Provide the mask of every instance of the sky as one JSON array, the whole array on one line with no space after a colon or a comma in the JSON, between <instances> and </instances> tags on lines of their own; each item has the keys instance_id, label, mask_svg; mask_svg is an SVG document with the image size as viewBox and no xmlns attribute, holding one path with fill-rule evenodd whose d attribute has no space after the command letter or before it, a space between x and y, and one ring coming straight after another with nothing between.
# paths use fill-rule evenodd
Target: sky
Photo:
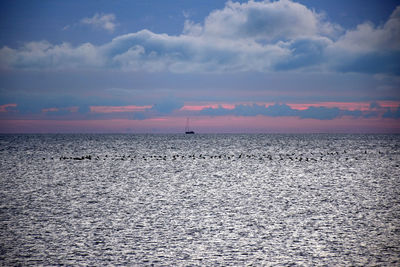
<instances>
[{"instance_id":1,"label":"sky","mask_svg":"<svg viewBox=\"0 0 400 267\"><path fill-rule=\"evenodd\" d=\"M388 0L346 0L252 1L186 0L166 1L162 0L68 1L51 0L35 1L0 1L0 133L182 133L189 117L191 130L201 133L400 133L400 2Z\"/></svg>"}]
</instances>

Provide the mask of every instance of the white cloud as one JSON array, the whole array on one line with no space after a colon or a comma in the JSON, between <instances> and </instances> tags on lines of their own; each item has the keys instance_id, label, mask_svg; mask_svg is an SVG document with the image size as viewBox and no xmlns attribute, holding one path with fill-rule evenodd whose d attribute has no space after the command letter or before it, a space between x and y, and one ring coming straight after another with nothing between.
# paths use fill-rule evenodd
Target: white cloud
<instances>
[{"instance_id":1,"label":"white cloud","mask_svg":"<svg viewBox=\"0 0 400 267\"><path fill-rule=\"evenodd\" d=\"M186 20L182 34L177 36L158 34L145 30L116 37L110 42L100 46L96 46L89 43L74 47L68 44L54 45L44 42L32 42L18 49L3 47L0 51L0 67L5 68L44 69L93 68L120 69L126 71L212 72L232 72L255 71L259 72L293 70L342 71L380 73L400 73L397 60L400 56L400 6L396 9L385 24L379 28L367 23L359 25L356 29L345 31L339 26L325 20L324 14L317 13L300 4L287 0L258 2L238 3L228 2L223 9L211 12L201 24ZM111 30L115 28L115 15L96 14L93 18L85 19L81 22Z\"/></svg>"},{"instance_id":2,"label":"white cloud","mask_svg":"<svg viewBox=\"0 0 400 267\"><path fill-rule=\"evenodd\" d=\"M358 53L362 53L383 50L400 50L400 6L398 6L389 18L387 22L383 26L379 27L375 27L372 23L368 22L358 25L356 29L347 31L336 43L334 47L339 49L343 49L352 52Z\"/></svg>"},{"instance_id":3,"label":"white cloud","mask_svg":"<svg viewBox=\"0 0 400 267\"><path fill-rule=\"evenodd\" d=\"M284 40L308 36L318 35L319 25L324 23L319 19L322 17L307 8L303 5L286 0L281 1L269 2L270 1L258 2L251 1L242 4L238 3L228 2L223 10L214 10L205 20L204 25L204 31L205 35L217 36L227 38L249 38L259 40Z\"/></svg>"},{"instance_id":4,"label":"white cloud","mask_svg":"<svg viewBox=\"0 0 400 267\"><path fill-rule=\"evenodd\" d=\"M185 20L184 25L183 33L184 35L199 36L203 33L203 28L198 22L197 24L192 21L189 20Z\"/></svg>"},{"instance_id":5,"label":"white cloud","mask_svg":"<svg viewBox=\"0 0 400 267\"><path fill-rule=\"evenodd\" d=\"M111 14L96 13L93 17L89 18L85 18L81 20L81 23L84 24L90 25L96 28L101 28L110 32L114 32L115 29L117 25L118 24L114 21L116 20L116 16L114 14L110 13Z\"/></svg>"},{"instance_id":6,"label":"white cloud","mask_svg":"<svg viewBox=\"0 0 400 267\"><path fill-rule=\"evenodd\" d=\"M157 34L144 30L137 33L121 36L116 38L110 43L101 48L102 51L110 61L109 64L115 66L115 64L126 70L132 70L145 69L153 71L164 70L168 70L174 72L184 72L199 71L203 72L218 71L241 71L252 70L263 71L268 70L273 63L281 57L287 55L287 50L275 45L261 45L255 42L248 42L229 40L218 38L213 39L200 37L183 35L179 36L171 36L163 34Z\"/></svg>"},{"instance_id":7,"label":"white cloud","mask_svg":"<svg viewBox=\"0 0 400 267\"><path fill-rule=\"evenodd\" d=\"M346 31L338 40L326 48L325 54L329 61L330 66L334 69L342 71L351 72L384 73L400 75L400 6L398 6L391 15L386 23L382 26L374 26L371 22L366 22L359 25L354 29Z\"/></svg>"},{"instance_id":8,"label":"white cloud","mask_svg":"<svg viewBox=\"0 0 400 267\"><path fill-rule=\"evenodd\" d=\"M189 15L191 15L189 11L184 10L183 9L182 14L186 20L187 19L191 16Z\"/></svg>"},{"instance_id":9,"label":"white cloud","mask_svg":"<svg viewBox=\"0 0 400 267\"><path fill-rule=\"evenodd\" d=\"M89 68L105 65L101 62L103 58L98 55L98 48L90 43L86 43L76 47L74 47L67 43L63 43L59 45L53 45L47 42L43 41L41 42L31 42L26 44L18 50L4 47L0 50L0 66L4 68L31 69L57 69Z\"/></svg>"}]
</instances>

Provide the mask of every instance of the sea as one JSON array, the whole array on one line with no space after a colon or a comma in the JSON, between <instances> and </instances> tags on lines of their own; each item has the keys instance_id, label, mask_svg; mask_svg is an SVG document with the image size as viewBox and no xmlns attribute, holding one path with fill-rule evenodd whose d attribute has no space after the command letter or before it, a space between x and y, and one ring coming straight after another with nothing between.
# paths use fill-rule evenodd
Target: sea
<instances>
[{"instance_id":1,"label":"sea","mask_svg":"<svg viewBox=\"0 0 400 267\"><path fill-rule=\"evenodd\" d=\"M33 135L0 135L0 266L119 266L375 266L400 266L400 135L302 134L142 134L67 134Z\"/></svg>"}]
</instances>

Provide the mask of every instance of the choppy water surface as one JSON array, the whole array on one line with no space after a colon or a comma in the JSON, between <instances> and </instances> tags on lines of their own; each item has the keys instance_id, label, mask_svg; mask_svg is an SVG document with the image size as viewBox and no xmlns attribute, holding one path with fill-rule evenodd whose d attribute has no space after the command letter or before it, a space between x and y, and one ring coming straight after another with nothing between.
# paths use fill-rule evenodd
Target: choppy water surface
<instances>
[{"instance_id":1,"label":"choppy water surface","mask_svg":"<svg viewBox=\"0 0 400 267\"><path fill-rule=\"evenodd\" d=\"M207 265L359 265L400 265L400 136L390 135L111 135L1 135L0 141L0 265Z\"/></svg>"}]
</instances>

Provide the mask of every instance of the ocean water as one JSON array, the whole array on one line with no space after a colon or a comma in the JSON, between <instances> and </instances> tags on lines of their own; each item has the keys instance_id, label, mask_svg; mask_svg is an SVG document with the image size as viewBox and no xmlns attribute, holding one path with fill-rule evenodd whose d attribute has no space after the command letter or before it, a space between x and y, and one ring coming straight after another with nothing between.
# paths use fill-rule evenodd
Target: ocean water
<instances>
[{"instance_id":1,"label":"ocean water","mask_svg":"<svg viewBox=\"0 0 400 267\"><path fill-rule=\"evenodd\" d=\"M400 265L400 135L394 135L189 135L0 135L0 262L1 266L30 265L54 265L213 266L274 265L331 266Z\"/></svg>"}]
</instances>

